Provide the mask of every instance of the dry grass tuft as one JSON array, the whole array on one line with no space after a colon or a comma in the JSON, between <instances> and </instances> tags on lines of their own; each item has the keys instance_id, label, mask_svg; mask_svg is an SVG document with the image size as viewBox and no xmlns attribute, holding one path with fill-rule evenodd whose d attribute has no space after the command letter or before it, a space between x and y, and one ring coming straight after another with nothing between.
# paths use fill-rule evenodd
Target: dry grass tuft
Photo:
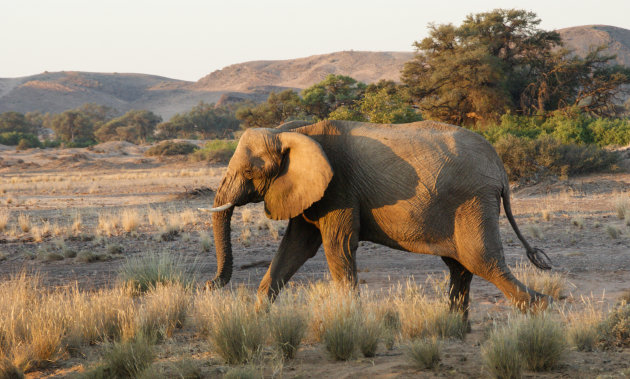
<instances>
[{"instance_id":1,"label":"dry grass tuft","mask_svg":"<svg viewBox=\"0 0 630 379\"><path fill-rule=\"evenodd\" d=\"M603 317L603 313L600 308L595 307L591 298L582 298L578 306L568 310L563 310L562 314L567 327L567 337L568 343L579 351L592 351L596 346L600 338L597 328L601 322Z\"/></svg>"},{"instance_id":2,"label":"dry grass tuft","mask_svg":"<svg viewBox=\"0 0 630 379\"><path fill-rule=\"evenodd\" d=\"M630 199L627 197L619 197L615 202L615 208L617 215L617 217L621 220L622 220L626 217L629 212L630 214Z\"/></svg>"},{"instance_id":3,"label":"dry grass tuft","mask_svg":"<svg viewBox=\"0 0 630 379\"><path fill-rule=\"evenodd\" d=\"M492 377L503 379L521 379L522 373L524 366L524 362L519 352L517 340L513 329L505 326L499 327L495 326L488 339L482 347L482 359L486 368Z\"/></svg>"},{"instance_id":4,"label":"dry grass tuft","mask_svg":"<svg viewBox=\"0 0 630 379\"><path fill-rule=\"evenodd\" d=\"M122 227L125 232L129 233L133 232L137 230L140 224L140 217L139 212L135 209L124 209L121 213L120 218L121 216L121 223Z\"/></svg>"},{"instance_id":5,"label":"dry grass tuft","mask_svg":"<svg viewBox=\"0 0 630 379\"><path fill-rule=\"evenodd\" d=\"M210 252L212 249L213 245L213 241L212 237L209 233L205 232L201 232L203 233L200 233L200 242L201 248L203 252Z\"/></svg>"},{"instance_id":6,"label":"dry grass tuft","mask_svg":"<svg viewBox=\"0 0 630 379\"><path fill-rule=\"evenodd\" d=\"M411 360L414 365L422 369L432 369L440 362L441 344L436 337L432 338L416 339L406 346L405 352L406 356Z\"/></svg>"},{"instance_id":7,"label":"dry grass tuft","mask_svg":"<svg viewBox=\"0 0 630 379\"><path fill-rule=\"evenodd\" d=\"M147 217L148 221L151 226L161 227L166 225L166 221L165 217L163 213L160 209L149 207L147 211Z\"/></svg>"},{"instance_id":8,"label":"dry grass tuft","mask_svg":"<svg viewBox=\"0 0 630 379\"><path fill-rule=\"evenodd\" d=\"M377 318L374 312L365 310L362 312L363 318L359 326L358 341L358 347L364 357L373 357L376 355L376 351L383 334L383 326L381 320Z\"/></svg>"},{"instance_id":9,"label":"dry grass tuft","mask_svg":"<svg viewBox=\"0 0 630 379\"><path fill-rule=\"evenodd\" d=\"M137 378L141 376L144 370L148 369L155 358L154 351L151 340L143 336L139 336L131 340L122 342L114 342L107 350L104 357L104 371L107 377L116 378Z\"/></svg>"},{"instance_id":10,"label":"dry grass tuft","mask_svg":"<svg viewBox=\"0 0 630 379\"><path fill-rule=\"evenodd\" d=\"M71 229L74 234L78 234L81 232L82 224L82 219L81 214L77 212L75 215L74 215L72 224Z\"/></svg>"},{"instance_id":11,"label":"dry grass tuft","mask_svg":"<svg viewBox=\"0 0 630 379\"><path fill-rule=\"evenodd\" d=\"M190 292L178 283L170 285L158 284L147 293L139 312L139 329L142 334L154 338L159 341L171 337L174 330L182 327L186 319L191 303L191 297Z\"/></svg>"},{"instance_id":12,"label":"dry grass tuft","mask_svg":"<svg viewBox=\"0 0 630 379\"><path fill-rule=\"evenodd\" d=\"M5 379L24 379L24 372L17 367L7 358L0 358L0 378Z\"/></svg>"},{"instance_id":13,"label":"dry grass tuft","mask_svg":"<svg viewBox=\"0 0 630 379\"><path fill-rule=\"evenodd\" d=\"M262 378L261 372L255 366L251 365L244 365L246 366L234 367L229 369L224 376L223 379L255 379Z\"/></svg>"},{"instance_id":14,"label":"dry grass tuft","mask_svg":"<svg viewBox=\"0 0 630 379\"><path fill-rule=\"evenodd\" d=\"M249 246L251 243L252 233L250 228L248 227L244 227L242 230L239 238L241 242L244 246Z\"/></svg>"},{"instance_id":15,"label":"dry grass tuft","mask_svg":"<svg viewBox=\"0 0 630 379\"><path fill-rule=\"evenodd\" d=\"M393 295L394 302L400 316L402 336L412 339L429 337L450 338L458 338L462 339L465 337L467 326L461 313L456 313L450 312L450 306L445 290L437 287L434 289L438 297L434 299L430 298L425 292L423 288L412 282L407 282L406 287L399 287Z\"/></svg>"},{"instance_id":16,"label":"dry grass tuft","mask_svg":"<svg viewBox=\"0 0 630 379\"><path fill-rule=\"evenodd\" d=\"M255 311L254 299L246 294L245 291L214 291L203 293L196 298L196 317L203 332L207 332L216 352L229 364L243 364L258 355L263 345L266 336L264 323L262 319L264 315Z\"/></svg>"},{"instance_id":17,"label":"dry grass tuft","mask_svg":"<svg viewBox=\"0 0 630 379\"><path fill-rule=\"evenodd\" d=\"M298 292L288 290L278 299L271 309L268 321L269 329L273 342L284 358L289 359L293 359L305 335L307 327L307 319L305 310L303 306L303 302Z\"/></svg>"},{"instance_id":18,"label":"dry grass tuft","mask_svg":"<svg viewBox=\"0 0 630 379\"><path fill-rule=\"evenodd\" d=\"M253 218L252 214L252 210L248 208L244 208L241 212L241 219L243 223L247 223L251 222Z\"/></svg>"},{"instance_id":19,"label":"dry grass tuft","mask_svg":"<svg viewBox=\"0 0 630 379\"><path fill-rule=\"evenodd\" d=\"M511 268L512 272L516 278L529 288L543 294L548 295L555 299L561 299L565 297L569 285L566 276L561 273L541 270L527 263L522 262Z\"/></svg>"},{"instance_id":20,"label":"dry grass tuft","mask_svg":"<svg viewBox=\"0 0 630 379\"><path fill-rule=\"evenodd\" d=\"M541 218L545 221L550 221L551 218L551 214L550 210L546 209L545 209L541 211Z\"/></svg>"},{"instance_id":21,"label":"dry grass tuft","mask_svg":"<svg viewBox=\"0 0 630 379\"><path fill-rule=\"evenodd\" d=\"M542 312L527 317L523 316L511 320L518 349L519 355L524 361L528 369L535 371L546 371L555 367L559 361L566 348L565 335L564 329L561 323L546 312Z\"/></svg>"},{"instance_id":22,"label":"dry grass tuft","mask_svg":"<svg viewBox=\"0 0 630 379\"><path fill-rule=\"evenodd\" d=\"M43 240L51 235L51 226L49 221L43 221L41 226L36 226L32 228L32 232L33 238L35 242L42 242Z\"/></svg>"},{"instance_id":23,"label":"dry grass tuft","mask_svg":"<svg viewBox=\"0 0 630 379\"><path fill-rule=\"evenodd\" d=\"M98 233L102 235L111 236L116 234L119 223L119 217L112 213L102 213L104 214L99 214L98 219L98 223L97 227L98 229Z\"/></svg>"},{"instance_id":24,"label":"dry grass tuft","mask_svg":"<svg viewBox=\"0 0 630 379\"><path fill-rule=\"evenodd\" d=\"M605 229L610 238L615 239L619 238L621 231L617 228L616 227L611 225L607 225Z\"/></svg>"},{"instance_id":25,"label":"dry grass tuft","mask_svg":"<svg viewBox=\"0 0 630 379\"><path fill-rule=\"evenodd\" d=\"M27 214L21 213L18 216L18 224L20 229L25 233L29 232L31 229L31 223L30 218Z\"/></svg>"},{"instance_id":26,"label":"dry grass tuft","mask_svg":"<svg viewBox=\"0 0 630 379\"><path fill-rule=\"evenodd\" d=\"M10 211L6 209L0 209L0 232L4 232L6 229L10 219Z\"/></svg>"},{"instance_id":27,"label":"dry grass tuft","mask_svg":"<svg viewBox=\"0 0 630 379\"><path fill-rule=\"evenodd\" d=\"M119 279L124 285L142 293L156 287L157 284L179 284L187 288L193 285L196 279L196 272L186 272L183 266L183 260L182 256L176 256L166 253L157 253L159 254L144 255L137 257L128 257L120 268Z\"/></svg>"}]
</instances>

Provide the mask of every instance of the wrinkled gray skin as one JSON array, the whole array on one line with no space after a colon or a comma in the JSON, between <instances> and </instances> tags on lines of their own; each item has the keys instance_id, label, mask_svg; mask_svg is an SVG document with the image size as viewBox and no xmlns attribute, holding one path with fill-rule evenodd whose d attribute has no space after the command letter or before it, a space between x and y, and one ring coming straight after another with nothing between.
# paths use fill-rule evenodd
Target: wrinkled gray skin
<instances>
[{"instance_id":1,"label":"wrinkled gray skin","mask_svg":"<svg viewBox=\"0 0 630 379\"><path fill-rule=\"evenodd\" d=\"M473 274L492 282L509 298L524 309L533 305L546 306L550 299L526 287L513 276L505 262L499 232L499 217L502 198L507 218L526 249L529 259L540 268L549 268L544 252L530 247L520 233L511 213L508 180L502 163L491 145L480 136L460 127L429 121L400 125L380 125L341 121L326 121L315 124L293 123L274 129L250 129L243 134L214 200L215 208L232 202L235 206L264 201L267 216L274 219L290 219L288 226L277 252L258 289L259 299L274 298L283 286L308 259L314 256L322 242L332 279L353 286L357 285L356 252L359 241L365 240L406 251L440 256L449 268L451 309L468 313L470 284ZM212 214L218 267L216 277L206 284L211 288L222 286L229 282L232 271L232 255L230 233L231 208Z\"/></svg>"}]
</instances>

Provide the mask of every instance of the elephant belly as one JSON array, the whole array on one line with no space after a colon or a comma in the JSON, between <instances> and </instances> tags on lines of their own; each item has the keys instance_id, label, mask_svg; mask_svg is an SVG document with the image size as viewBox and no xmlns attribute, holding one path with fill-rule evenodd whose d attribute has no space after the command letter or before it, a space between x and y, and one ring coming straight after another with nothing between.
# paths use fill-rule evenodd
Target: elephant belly
<instances>
[{"instance_id":1,"label":"elephant belly","mask_svg":"<svg viewBox=\"0 0 630 379\"><path fill-rule=\"evenodd\" d=\"M454 218L444 217L449 213L439 207L428 207L422 210L418 210L414 207L397 207L393 206L370 210L369 212L362 212L360 231L360 239L384 245L396 249L415 253L428 254L451 257L455 255L455 249L453 240Z\"/></svg>"}]
</instances>

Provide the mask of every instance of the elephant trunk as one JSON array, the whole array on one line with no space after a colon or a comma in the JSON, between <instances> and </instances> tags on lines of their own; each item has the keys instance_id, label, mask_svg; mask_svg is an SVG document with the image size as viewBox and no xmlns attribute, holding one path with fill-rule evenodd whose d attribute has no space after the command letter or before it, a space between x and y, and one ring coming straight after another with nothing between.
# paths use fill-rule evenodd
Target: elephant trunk
<instances>
[{"instance_id":1,"label":"elephant trunk","mask_svg":"<svg viewBox=\"0 0 630 379\"><path fill-rule=\"evenodd\" d=\"M231 280L233 265L233 260L231 240L231 219L234 207L230 207L226 209L212 214L212 220L215 244L217 263L217 271L215 277L210 281L206 283L206 286L211 289L223 287ZM226 198L218 193L214 201L214 207L220 207L229 201L222 201Z\"/></svg>"}]
</instances>

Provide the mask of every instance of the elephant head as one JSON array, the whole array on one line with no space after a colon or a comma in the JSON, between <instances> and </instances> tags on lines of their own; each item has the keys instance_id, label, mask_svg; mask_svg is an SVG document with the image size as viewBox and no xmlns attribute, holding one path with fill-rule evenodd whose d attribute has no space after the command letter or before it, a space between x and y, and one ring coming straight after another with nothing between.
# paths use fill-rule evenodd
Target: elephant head
<instances>
[{"instance_id":1,"label":"elephant head","mask_svg":"<svg viewBox=\"0 0 630 379\"><path fill-rule=\"evenodd\" d=\"M215 278L207 284L211 288L220 287L228 283L232 273L231 218L234 206L240 206L248 203L264 201L266 215L270 218L278 220L291 218L300 214L314 203L321 199L333 175L333 171L323 148L312 138L296 132L267 129L249 129L242 136L216 193L212 217L217 259L217 272Z\"/></svg>"}]
</instances>

